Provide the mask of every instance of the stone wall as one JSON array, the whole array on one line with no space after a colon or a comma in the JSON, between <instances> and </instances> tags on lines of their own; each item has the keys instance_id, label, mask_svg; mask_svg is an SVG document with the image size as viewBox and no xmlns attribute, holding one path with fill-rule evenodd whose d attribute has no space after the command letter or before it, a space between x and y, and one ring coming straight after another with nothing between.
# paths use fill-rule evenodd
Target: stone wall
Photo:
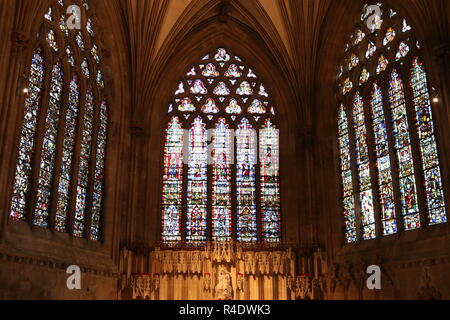
<instances>
[{"instance_id":1,"label":"stone wall","mask_svg":"<svg viewBox=\"0 0 450 320\"><path fill-rule=\"evenodd\" d=\"M117 278L111 274L109 275L95 274L82 269L81 276L81 290L69 290L66 285L68 275L65 267L57 264L41 260L36 260L19 257L7 256L0 253L0 299L21 299L44 300L74 300L83 299L93 300L100 299L104 300L117 299Z\"/></svg>"}]
</instances>

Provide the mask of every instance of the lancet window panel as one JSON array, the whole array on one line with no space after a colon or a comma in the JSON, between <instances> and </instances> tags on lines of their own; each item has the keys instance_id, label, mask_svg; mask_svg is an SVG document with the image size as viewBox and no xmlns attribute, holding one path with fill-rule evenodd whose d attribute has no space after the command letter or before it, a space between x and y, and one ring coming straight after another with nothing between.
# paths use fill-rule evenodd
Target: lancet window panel
<instances>
[{"instance_id":1,"label":"lancet window panel","mask_svg":"<svg viewBox=\"0 0 450 320\"><path fill-rule=\"evenodd\" d=\"M281 240L281 220L280 185L278 161L279 157L279 136L275 109L268 91L253 67L246 64L242 58L221 47L203 57L186 71L178 83L168 109L168 126L165 132L164 161L162 189L162 242L169 244L184 242L201 246L207 241L229 241L234 240L250 245L262 242L277 245ZM177 127L176 131L169 129L175 120Z\"/></svg>"}]
</instances>

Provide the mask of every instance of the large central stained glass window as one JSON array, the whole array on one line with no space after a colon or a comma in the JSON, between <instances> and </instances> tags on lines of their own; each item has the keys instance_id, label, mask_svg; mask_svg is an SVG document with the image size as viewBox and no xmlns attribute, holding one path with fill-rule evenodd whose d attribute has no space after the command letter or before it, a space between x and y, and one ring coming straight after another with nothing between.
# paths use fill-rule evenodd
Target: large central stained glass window
<instances>
[{"instance_id":1,"label":"large central stained glass window","mask_svg":"<svg viewBox=\"0 0 450 320\"><path fill-rule=\"evenodd\" d=\"M32 227L49 229L53 232L67 233L77 238L84 238L95 241L103 240L102 227L103 222L104 186L109 107L106 97L106 82L102 73L103 63L102 47L97 37L96 26L97 17L88 0L53 0L41 19L30 64L27 68L22 121L17 150L17 161L11 195L10 220L28 222ZM74 21L79 23L79 28L74 28L69 24ZM72 20L67 12L72 12Z\"/></svg>"},{"instance_id":2,"label":"large central stained glass window","mask_svg":"<svg viewBox=\"0 0 450 320\"><path fill-rule=\"evenodd\" d=\"M162 241L167 244L185 242L192 245L201 245L208 241L228 241L235 240L245 244L267 243L276 244L281 241L281 219L279 169L279 135L274 108L264 85L251 67L244 63L242 59L220 47L215 54L206 54L198 63L191 67L179 83L169 107L165 137L162 194Z\"/></svg>"}]
</instances>

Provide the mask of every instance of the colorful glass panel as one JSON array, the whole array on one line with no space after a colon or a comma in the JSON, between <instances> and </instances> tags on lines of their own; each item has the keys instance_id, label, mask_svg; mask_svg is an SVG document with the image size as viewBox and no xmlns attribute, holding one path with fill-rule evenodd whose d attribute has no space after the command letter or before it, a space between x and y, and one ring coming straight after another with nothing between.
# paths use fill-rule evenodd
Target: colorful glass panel
<instances>
[{"instance_id":1,"label":"colorful glass panel","mask_svg":"<svg viewBox=\"0 0 450 320\"><path fill-rule=\"evenodd\" d=\"M89 68L96 64L100 64L99 48L93 44L91 54L80 56L86 48L86 44L95 43L95 39L86 39L87 34L94 38L94 28L89 18L83 30L69 29L66 15L67 11L63 0L58 0L59 5L49 8L42 20L41 30L47 30L36 35L40 42L49 46L50 60L58 62L51 66L44 66L42 54L43 50L37 49L34 53L29 80L25 105L25 118L24 127L21 132L21 142L19 148L19 156L11 209L11 219L24 220L29 213L32 225L46 228L53 227L56 231L72 233L76 236L88 236L78 227L78 222L85 224L88 220L85 200L92 196L88 193L91 189L88 183L92 175L88 166L90 154L92 150L92 137L97 133L94 125L97 115L89 111L93 106L91 96L95 90L101 95L104 84L103 75L97 66L95 75ZM85 79L78 79L76 74L66 82L62 72L64 64L60 59L60 49L68 63L68 67L79 70L87 78L96 75L90 90ZM94 221L100 219L100 204L93 199L93 204L91 225L93 232L90 238L97 241L100 225ZM44 69L50 70L47 78L49 99L45 103L45 114L39 114L42 85L44 81ZM86 104L83 110L90 114L81 120L78 113L80 95L86 95ZM79 168L73 170L75 149L82 152L79 163ZM40 153L36 162L36 168L32 168L36 141L42 144L35 149ZM67 41L69 37L74 39L80 50L72 50ZM87 16L87 0L83 0L82 16ZM102 124L98 130L99 140L102 135L106 143L106 132L102 133ZM69 206L72 202L76 205L73 214L69 220L69 213L73 213ZM31 172L36 172L36 178L34 182L29 181ZM55 220L50 222L51 212L55 212ZM27 198L33 199L35 203L27 205ZM59 40L63 40L67 44L59 46ZM42 136L36 137L37 132L42 132ZM103 173L100 178L103 184ZM103 149L96 152L104 153ZM67 105L62 105L66 99ZM56 156L61 156L58 162ZM77 23L81 19L77 16ZM76 179L72 176L77 173ZM71 199L72 194L75 199Z\"/></svg>"},{"instance_id":2,"label":"colorful glass panel","mask_svg":"<svg viewBox=\"0 0 450 320\"><path fill-rule=\"evenodd\" d=\"M53 66L52 73L51 88L49 104L46 119L46 129L43 142L37 191L35 209L33 224L37 226L44 227L48 227L48 219L50 212L50 206L53 176L56 157L56 148L59 123L59 119L61 111L61 106L63 82L63 73L61 64L58 63Z\"/></svg>"},{"instance_id":3,"label":"colorful glass panel","mask_svg":"<svg viewBox=\"0 0 450 320\"><path fill-rule=\"evenodd\" d=\"M390 235L397 232L395 207L391 167L389 155L389 146L383 107L383 99L381 89L375 81L373 88L371 100L372 114L373 121L372 123L374 134L376 147L378 175L378 182L380 201L380 206L382 226L384 235Z\"/></svg>"},{"instance_id":4,"label":"colorful glass panel","mask_svg":"<svg viewBox=\"0 0 450 320\"><path fill-rule=\"evenodd\" d=\"M420 219L418 209L416 185L414 174L413 161L410 140L408 121L406 110L406 105L402 80L395 69L391 75L389 94L389 98L392 118L393 130L396 154L399 170L399 181L402 212L404 219L404 224L405 230L411 230L420 228Z\"/></svg>"},{"instance_id":5,"label":"colorful glass panel","mask_svg":"<svg viewBox=\"0 0 450 320\"><path fill-rule=\"evenodd\" d=\"M279 131L268 118L260 131L259 138L260 164L261 188L261 210L262 240L265 242L279 242L281 238L280 197L279 188Z\"/></svg>"},{"instance_id":6,"label":"colorful glass panel","mask_svg":"<svg viewBox=\"0 0 450 320\"><path fill-rule=\"evenodd\" d=\"M254 129L247 119L243 118L239 126L236 134L237 138L237 160L236 158L237 168L236 180L237 188L237 240L246 243L257 242L257 230L255 192L256 192L256 172L255 168L256 164L256 149L257 137Z\"/></svg>"},{"instance_id":7,"label":"colorful glass panel","mask_svg":"<svg viewBox=\"0 0 450 320\"><path fill-rule=\"evenodd\" d=\"M364 113L364 103L358 91L354 97L353 118L355 136L356 152L358 169L359 185L359 202L361 214L362 226L362 236L363 240L373 239L376 237L375 228L375 222L372 189L369 166L369 161L367 139L367 134Z\"/></svg>"},{"instance_id":8,"label":"colorful glass panel","mask_svg":"<svg viewBox=\"0 0 450 320\"><path fill-rule=\"evenodd\" d=\"M103 189L105 169L105 157L107 138L107 126L108 124L107 103L105 100L101 103L100 110L100 120L99 129L97 137L96 152L94 175L94 183L91 207L91 220L90 239L95 240L99 240L100 236L101 224L100 226L102 212Z\"/></svg>"},{"instance_id":9,"label":"colorful glass panel","mask_svg":"<svg viewBox=\"0 0 450 320\"><path fill-rule=\"evenodd\" d=\"M79 107L80 94L79 91L78 76L73 75L70 85L70 90L69 95L68 106L65 117L65 126L63 148L58 190L56 216L55 229L61 232L65 232L67 227L69 198L69 188L72 177L73 155L75 147L76 130Z\"/></svg>"},{"instance_id":10,"label":"colorful glass panel","mask_svg":"<svg viewBox=\"0 0 450 320\"><path fill-rule=\"evenodd\" d=\"M87 188L88 188L90 170L89 170L91 155L93 137L94 119L94 97L92 88L89 88L86 95L86 100L84 108L84 115L82 129L82 141L79 160L78 177L75 214L73 229L73 234L78 237L82 237L84 235L85 225Z\"/></svg>"},{"instance_id":11,"label":"colorful glass panel","mask_svg":"<svg viewBox=\"0 0 450 320\"><path fill-rule=\"evenodd\" d=\"M24 220L26 217L27 198L30 190L30 176L32 172L32 156L34 152L36 139L37 119L41 106L41 94L43 87L43 80L45 71L43 54L41 48L34 51L30 69L30 73L24 110L24 119L20 135L18 162L16 168L12 197L12 201L10 215L12 219L19 220Z\"/></svg>"}]
</instances>

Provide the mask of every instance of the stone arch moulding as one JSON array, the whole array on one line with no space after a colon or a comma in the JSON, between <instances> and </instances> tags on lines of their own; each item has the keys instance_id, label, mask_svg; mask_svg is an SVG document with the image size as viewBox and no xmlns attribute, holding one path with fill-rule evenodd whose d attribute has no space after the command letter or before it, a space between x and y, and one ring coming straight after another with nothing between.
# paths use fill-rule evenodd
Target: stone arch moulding
<instances>
[{"instance_id":1,"label":"stone arch moulding","mask_svg":"<svg viewBox=\"0 0 450 320\"><path fill-rule=\"evenodd\" d=\"M299 151L296 146L296 133L299 129L298 110L295 106L294 92L287 75L283 71L287 67L276 64L276 60L262 40L250 30L230 19L224 24L214 19L198 26L169 49L163 47L161 56L165 58L158 71L154 73L158 80L152 94L152 98L146 106L148 112L141 114L149 129L148 139L146 143L146 182L147 188L140 188L146 193L142 198L146 201L143 207L145 214L145 231L148 241L159 241L161 221L161 179L163 162L164 136L168 103L176 88L181 76L190 68L192 63L207 53L215 52L219 47L224 47L238 55L249 65L253 67L272 95L280 127L280 171L282 187L281 193L283 241L298 241L297 227L299 207L296 194L291 191L299 182L295 168L295 159L299 158ZM293 228L287 229L288 224Z\"/></svg>"}]
</instances>

